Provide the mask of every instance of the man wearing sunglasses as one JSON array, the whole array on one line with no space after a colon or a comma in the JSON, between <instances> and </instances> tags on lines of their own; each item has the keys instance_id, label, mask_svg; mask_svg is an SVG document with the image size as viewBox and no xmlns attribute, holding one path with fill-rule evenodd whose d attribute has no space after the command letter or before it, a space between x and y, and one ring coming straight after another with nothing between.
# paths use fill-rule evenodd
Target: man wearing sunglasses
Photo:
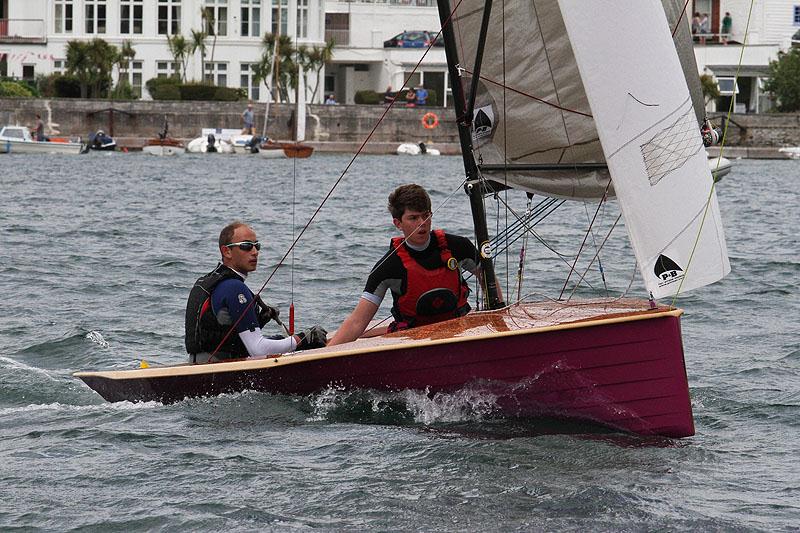
<instances>
[{"instance_id":1,"label":"man wearing sunglasses","mask_svg":"<svg viewBox=\"0 0 800 533\"><path fill-rule=\"evenodd\" d=\"M192 363L214 362L251 357L258 357L324 346L326 342L325 330L316 326L295 335L284 338L280 336L267 338L262 335L261 328L271 319L279 322L277 309L267 305L246 286L244 282L249 272L256 270L261 246L253 229L241 222L237 221L225 227L220 234L219 243L221 262L213 271L197 280L190 293L186 308L185 337L186 348Z\"/></svg>"},{"instance_id":2,"label":"man wearing sunglasses","mask_svg":"<svg viewBox=\"0 0 800 533\"><path fill-rule=\"evenodd\" d=\"M436 230L431 230L431 200L424 188L415 184L407 184L397 188L389 197L389 209L395 226L404 236L393 238L389 249L373 268L367 280L365 288L355 309L343 323L329 343L333 345L353 341L362 335L378 310L387 290L391 291L393 299L392 313L394 320L387 328L389 332L438 322L464 315L471 310L468 301L469 289L460 272L466 270L481 276L478 251L469 239Z\"/></svg>"}]
</instances>

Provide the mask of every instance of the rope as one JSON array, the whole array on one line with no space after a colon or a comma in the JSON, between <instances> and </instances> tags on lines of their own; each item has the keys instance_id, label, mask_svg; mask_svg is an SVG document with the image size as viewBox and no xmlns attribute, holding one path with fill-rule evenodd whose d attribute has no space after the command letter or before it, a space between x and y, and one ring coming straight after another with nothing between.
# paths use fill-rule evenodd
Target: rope
<instances>
[{"instance_id":1,"label":"rope","mask_svg":"<svg viewBox=\"0 0 800 533\"><path fill-rule=\"evenodd\" d=\"M700 223L685 270L686 274L681 279L672 300L672 306L675 307L676 302L688 273L701 236L711 203L715 193L716 182L712 177L712 182L705 205ZM754 2L756 0L751 0L742 44L736 72L734 79L734 86L738 85L738 80L743 60L744 51L747 46L747 41ZM732 96L726 117L720 148L716 171L718 172L722 156L723 156L728 127L733 109L734 99Z\"/></svg>"}]
</instances>

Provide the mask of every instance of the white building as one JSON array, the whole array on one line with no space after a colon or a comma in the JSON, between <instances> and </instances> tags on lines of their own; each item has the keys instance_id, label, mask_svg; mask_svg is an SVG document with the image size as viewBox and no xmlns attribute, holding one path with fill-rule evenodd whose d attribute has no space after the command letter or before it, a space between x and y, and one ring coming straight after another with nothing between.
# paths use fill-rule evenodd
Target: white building
<instances>
[{"instance_id":1,"label":"white building","mask_svg":"<svg viewBox=\"0 0 800 533\"><path fill-rule=\"evenodd\" d=\"M696 37L695 55L700 73L713 74L718 81L722 98L718 111L727 111L733 97L735 112L756 112L765 111L771 107L771 103L763 91L763 81L768 77L770 61L778 58L778 52L787 50L791 45L792 36L800 29L800 0L754 0L751 7L751 0L692 0L692 13L708 14L710 21L710 34L703 43ZM725 45L721 32L722 22L726 13L730 13L733 23ZM733 83L738 70L738 83ZM713 101L709 110L715 110Z\"/></svg>"},{"instance_id":2,"label":"white building","mask_svg":"<svg viewBox=\"0 0 800 533\"><path fill-rule=\"evenodd\" d=\"M261 38L264 33L276 32L278 23L278 0L129 0L0 0L0 75L32 80L36 75L64 71L67 41L86 40L98 37L119 47L124 40L131 40L137 53L128 74L133 87L145 98L150 97L142 87L149 78L172 75L175 71L174 59L167 46L167 36L180 33L190 40L192 30L204 30L203 9L214 16L216 40L208 36L205 75L219 85L246 88L253 99L262 100L267 98L263 83L260 88L253 83L252 67L261 57ZM295 43L320 46L324 44L323 0L281 0L281 34L291 35ZM189 60L186 70L188 80L202 80L200 51Z\"/></svg>"},{"instance_id":3,"label":"white building","mask_svg":"<svg viewBox=\"0 0 800 533\"><path fill-rule=\"evenodd\" d=\"M407 86L414 87L422 85L442 96L446 105L445 87L449 87L446 58L443 46L434 46L423 56L427 48L384 48L384 42L405 31L429 31L435 36L441 27L435 0L408 0L382 1L358 0L354 1L328 0L325 7L326 39L334 39L336 46L333 59L326 69L325 91L335 94L340 102L351 103L356 92L360 90L375 90L380 92L391 86L395 92L408 80Z\"/></svg>"}]
</instances>

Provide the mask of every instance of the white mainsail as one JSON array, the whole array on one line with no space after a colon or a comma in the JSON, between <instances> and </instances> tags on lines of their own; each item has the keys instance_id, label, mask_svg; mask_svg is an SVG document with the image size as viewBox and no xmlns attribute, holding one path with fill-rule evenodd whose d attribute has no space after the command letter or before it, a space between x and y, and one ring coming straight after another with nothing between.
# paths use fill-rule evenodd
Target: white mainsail
<instances>
[{"instance_id":1,"label":"white mainsail","mask_svg":"<svg viewBox=\"0 0 800 533\"><path fill-rule=\"evenodd\" d=\"M609 169L646 287L656 297L669 296L717 281L730 271L721 219L711 176L688 89L661 2L622 3L606 0L558 0L589 101ZM646 42L648 46L631 46L620 41L621 34L628 43Z\"/></svg>"}]
</instances>

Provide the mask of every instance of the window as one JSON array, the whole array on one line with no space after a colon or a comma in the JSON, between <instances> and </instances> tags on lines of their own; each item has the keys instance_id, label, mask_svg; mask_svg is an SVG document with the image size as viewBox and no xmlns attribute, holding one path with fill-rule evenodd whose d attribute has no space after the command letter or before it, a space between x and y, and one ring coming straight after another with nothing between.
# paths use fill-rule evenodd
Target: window
<instances>
[{"instance_id":1,"label":"window","mask_svg":"<svg viewBox=\"0 0 800 533\"><path fill-rule=\"evenodd\" d=\"M26 81L33 81L35 76L35 66L31 64L24 65L22 71L22 79Z\"/></svg>"},{"instance_id":2,"label":"window","mask_svg":"<svg viewBox=\"0 0 800 533\"><path fill-rule=\"evenodd\" d=\"M139 98L142 98L143 61L131 61L128 71L128 80L132 89L134 94Z\"/></svg>"},{"instance_id":3,"label":"window","mask_svg":"<svg viewBox=\"0 0 800 533\"><path fill-rule=\"evenodd\" d=\"M261 0L241 0L241 36L245 37L249 36L254 37L260 37L260 8Z\"/></svg>"},{"instance_id":4,"label":"window","mask_svg":"<svg viewBox=\"0 0 800 533\"><path fill-rule=\"evenodd\" d=\"M172 77L177 75L179 71L179 66L177 62L171 61L157 61L156 66L157 78L161 78Z\"/></svg>"},{"instance_id":5,"label":"window","mask_svg":"<svg viewBox=\"0 0 800 533\"><path fill-rule=\"evenodd\" d=\"M106 33L106 0L85 0L85 34L102 34Z\"/></svg>"},{"instance_id":6,"label":"window","mask_svg":"<svg viewBox=\"0 0 800 533\"><path fill-rule=\"evenodd\" d=\"M730 96L739 93L738 83L737 85L735 78L731 77L720 77L717 78L719 90L721 96Z\"/></svg>"},{"instance_id":7,"label":"window","mask_svg":"<svg viewBox=\"0 0 800 533\"><path fill-rule=\"evenodd\" d=\"M296 32L296 39L305 39L308 35L308 0L297 0L297 9Z\"/></svg>"},{"instance_id":8,"label":"window","mask_svg":"<svg viewBox=\"0 0 800 533\"><path fill-rule=\"evenodd\" d=\"M227 0L205 0L204 14L206 22L206 32L211 36L215 35L222 36L227 36Z\"/></svg>"},{"instance_id":9,"label":"window","mask_svg":"<svg viewBox=\"0 0 800 533\"><path fill-rule=\"evenodd\" d=\"M288 31L288 0L272 0L272 27L271 32L274 34L286 35ZM280 31L278 31L278 20L280 17ZM279 1L280 3L280 14L278 9Z\"/></svg>"},{"instance_id":10,"label":"window","mask_svg":"<svg viewBox=\"0 0 800 533\"><path fill-rule=\"evenodd\" d=\"M221 62L205 62L205 80L213 83L218 86L227 86L227 63Z\"/></svg>"},{"instance_id":11,"label":"window","mask_svg":"<svg viewBox=\"0 0 800 533\"><path fill-rule=\"evenodd\" d=\"M120 34L143 34L143 8L142 4L143 0L122 0L120 8Z\"/></svg>"},{"instance_id":12,"label":"window","mask_svg":"<svg viewBox=\"0 0 800 533\"><path fill-rule=\"evenodd\" d=\"M72 33L73 29L73 4L72 0L56 0L54 6L55 11L54 18L54 33Z\"/></svg>"},{"instance_id":13,"label":"window","mask_svg":"<svg viewBox=\"0 0 800 533\"><path fill-rule=\"evenodd\" d=\"M180 33L180 17L181 13L180 0L159 0L158 7L158 35L175 35Z\"/></svg>"},{"instance_id":14,"label":"window","mask_svg":"<svg viewBox=\"0 0 800 533\"><path fill-rule=\"evenodd\" d=\"M796 26L800 26L800 5L797 5L793 7L793 24Z\"/></svg>"},{"instance_id":15,"label":"window","mask_svg":"<svg viewBox=\"0 0 800 533\"><path fill-rule=\"evenodd\" d=\"M53 73L62 74L66 73L66 60L62 59L54 59L53 62Z\"/></svg>"},{"instance_id":16,"label":"window","mask_svg":"<svg viewBox=\"0 0 800 533\"><path fill-rule=\"evenodd\" d=\"M257 64L253 63L242 63L240 66L240 87L246 89L248 93L248 98L252 100L258 101L260 96L260 84L254 81L255 76L254 71Z\"/></svg>"}]
</instances>

